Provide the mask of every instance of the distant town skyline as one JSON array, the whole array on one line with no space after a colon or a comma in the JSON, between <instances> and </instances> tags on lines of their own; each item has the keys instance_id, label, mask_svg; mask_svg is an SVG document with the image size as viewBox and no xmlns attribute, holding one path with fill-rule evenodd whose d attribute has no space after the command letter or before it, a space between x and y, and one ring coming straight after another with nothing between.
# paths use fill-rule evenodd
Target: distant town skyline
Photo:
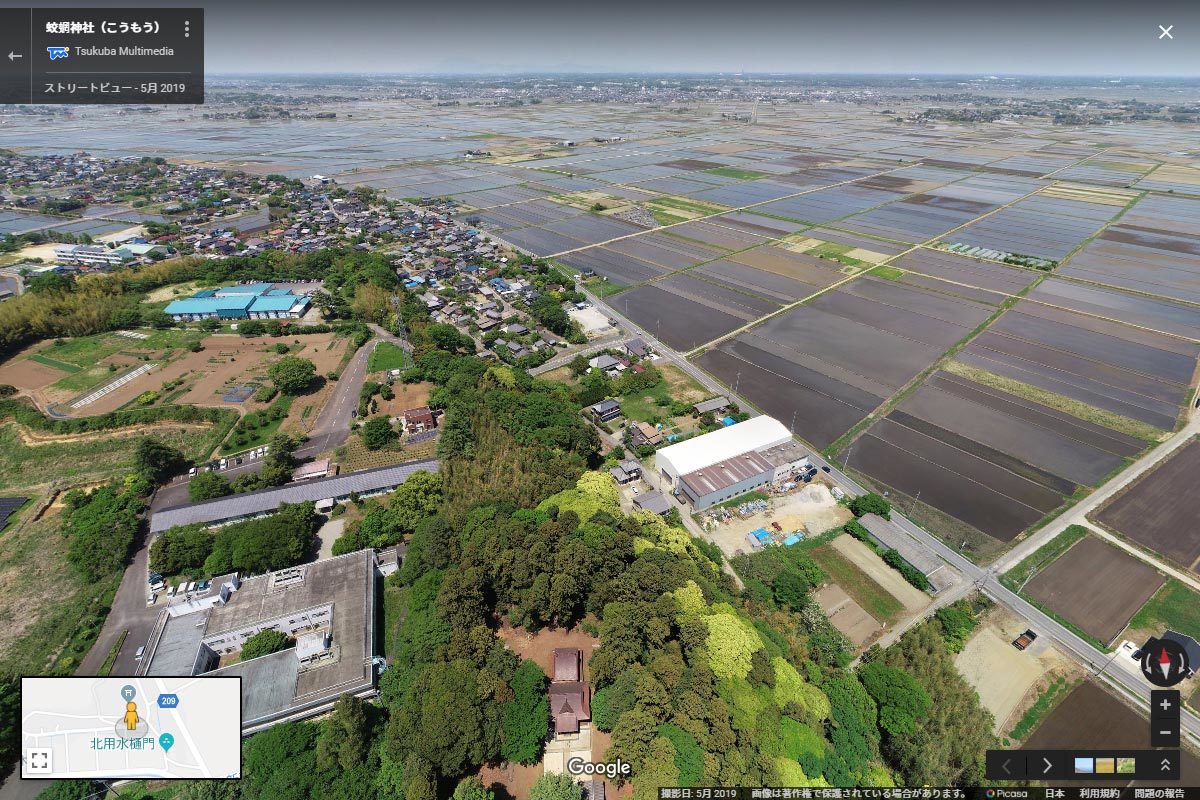
<instances>
[{"instance_id":1,"label":"distant town skyline","mask_svg":"<svg viewBox=\"0 0 1200 800\"><path fill-rule=\"evenodd\" d=\"M317 73L490 74L521 73L704 73L1037 75L1119 77L1200 76L1200 4L1172 0L1131 3L1103 0L1048 3L1023 0L982 6L925 0L902 3L879 1L824 5L774 0L744 2L663 0L652 5L626 0L565 4L539 0L505 3L465 0L448 5L354 0L331 3L320 0L213 0L205 3L206 67L210 73ZM107 5L93 0L56 0L45 5L68 7ZM121 5L154 7L162 1L128 0ZM23 0L0 0L6 6L24 6ZM1161 26L1171 28L1170 37L1160 38Z\"/></svg>"}]
</instances>

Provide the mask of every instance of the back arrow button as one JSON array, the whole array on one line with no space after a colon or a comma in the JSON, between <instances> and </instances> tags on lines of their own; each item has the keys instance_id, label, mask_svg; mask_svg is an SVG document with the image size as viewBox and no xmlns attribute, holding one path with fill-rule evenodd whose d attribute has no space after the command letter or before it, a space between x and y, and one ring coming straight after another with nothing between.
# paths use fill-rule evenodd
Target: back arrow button
<instances>
[{"instance_id":1,"label":"back arrow button","mask_svg":"<svg viewBox=\"0 0 1200 800\"><path fill-rule=\"evenodd\" d=\"M8 57L10 61L14 61L19 58L21 58L24 56L21 54L17 54L14 52L10 51Z\"/></svg>"}]
</instances>

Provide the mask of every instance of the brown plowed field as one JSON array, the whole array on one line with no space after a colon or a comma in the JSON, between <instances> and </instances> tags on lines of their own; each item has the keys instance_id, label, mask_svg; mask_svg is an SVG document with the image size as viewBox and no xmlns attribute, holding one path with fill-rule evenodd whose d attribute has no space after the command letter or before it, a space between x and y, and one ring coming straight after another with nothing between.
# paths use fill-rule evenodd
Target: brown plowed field
<instances>
[{"instance_id":1,"label":"brown plowed field","mask_svg":"<svg viewBox=\"0 0 1200 800\"><path fill-rule=\"evenodd\" d=\"M737 385L739 393L748 398L762 411L786 422L796 415L796 428L806 440L820 447L826 447L867 415L882 399L820 373L759 351L739 339L703 354L695 363L729 386ZM753 355L754 361L744 359Z\"/></svg>"},{"instance_id":2,"label":"brown plowed field","mask_svg":"<svg viewBox=\"0 0 1200 800\"><path fill-rule=\"evenodd\" d=\"M1143 606L1166 580L1156 570L1116 547L1098 538L1086 537L1078 542L1026 585L1025 593L1104 643L1111 643L1125 627L1131 617Z\"/></svg>"},{"instance_id":3,"label":"brown plowed field","mask_svg":"<svg viewBox=\"0 0 1200 800\"><path fill-rule=\"evenodd\" d=\"M1200 527L1196 524L1200 516L1200 493L1195 490L1196 477L1200 468L1200 440L1193 440L1112 500L1095 515L1097 521L1129 538L1190 568L1196 569L1200 551Z\"/></svg>"},{"instance_id":4,"label":"brown plowed field","mask_svg":"<svg viewBox=\"0 0 1200 800\"><path fill-rule=\"evenodd\" d=\"M856 441L849 459L851 467L865 472L873 478L912 497L920 493L920 501L977 529L993 539L1008 542L1043 516L1042 512L1030 506L1020 504L984 483L970 480L934 460L920 458L868 433Z\"/></svg>"},{"instance_id":5,"label":"brown plowed field","mask_svg":"<svg viewBox=\"0 0 1200 800\"><path fill-rule=\"evenodd\" d=\"M1149 749L1149 722L1089 679L1079 685L1050 715L1024 744L1024 749L1031 750L1077 749L1083 751L1090 750ZM1181 781L1163 785L1178 786L1200 786L1200 760L1185 750L1183 754ZM1116 781L1110 784L1088 779L1087 786L1123 785L1129 781ZM1137 785L1153 785L1140 780Z\"/></svg>"}]
</instances>

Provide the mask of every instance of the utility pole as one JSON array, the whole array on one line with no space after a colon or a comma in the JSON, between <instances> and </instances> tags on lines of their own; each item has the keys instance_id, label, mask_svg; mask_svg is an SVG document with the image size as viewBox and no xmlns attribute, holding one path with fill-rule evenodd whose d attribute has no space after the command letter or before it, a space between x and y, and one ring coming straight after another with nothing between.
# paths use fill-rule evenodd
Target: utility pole
<instances>
[{"instance_id":1,"label":"utility pole","mask_svg":"<svg viewBox=\"0 0 1200 800\"><path fill-rule=\"evenodd\" d=\"M738 371L735 378L735 383L733 388L733 392L736 396L738 389L738 385L740 381L740 371Z\"/></svg>"}]
</instances>

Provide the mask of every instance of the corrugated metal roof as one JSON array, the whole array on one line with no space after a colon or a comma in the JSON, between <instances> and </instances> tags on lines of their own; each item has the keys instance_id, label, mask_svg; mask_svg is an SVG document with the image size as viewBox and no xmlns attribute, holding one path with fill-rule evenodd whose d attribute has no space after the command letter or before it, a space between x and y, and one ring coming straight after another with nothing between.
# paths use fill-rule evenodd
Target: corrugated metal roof
<instances>
[{"instance_id":1,"label":"corrugated metal roof","mask_svg":"<svg viewBox=\"0 0 1200 800\"><path fill-rule=\"evenodd\" d=\"M921 543L897 528L895 524L874 514L866 514L858 520L883 547L896 550L907 563L924 574L938 590L949 584L951 576L948 570L944 570L944 564L935 554Z\"/></svg>"},{"instance_id":2,"label":"corrugated metal roof","mask_svg":"<svg viewBox=\"0 0 1200 800\"><path fill-rule=\"evenodd\" d=\"M634 497L633 502L638 508L658 514L665 514L669 510L670 506L664 495L656 491L652 491Z\"/></svg>"},{"instance_id":3,"label":"corrugated metal roof","mask_svg":"<svg viewBox=\"0 0 1200 800\"><path fill-rule=\"evenodd\" d=\"M727 398L723 396L719 396L714 398L697 403L694 407L697 412L701 414L720 410L728 406L729 402Z\"/></svg>"},{"instance_id":4,"label":"corrugated metal roof","mask_svg":"<svg viewBox=\"0 0 1200 800\"><path fill-rule=\"evenodd\" d=\"M270 283L256 283L245 285L233 285L220 288L215 292L219 295L231 295L235 296L250 295L260 295L265 293L274 286Z\"/></svg>"},{"instance_id":5,"label":"corrugated metal roof","mask_svg":"<svg viewBox=\"0 0 1200 800\"><path fill-rule=\"evenodd\" d=\"M367 493L402 484L409 476L418 471L438 472L439 462L433 459L363 471L274 488L164 509L153 514L150 527L151 533L157 533L173 527L198 523L214 524L230 519L273 511L282 503L302 503L347 495L355 492Z\"/></svg>"},{"instance_id":6,"label":"corrugated metal roof","mask_svg":"<svg viewBox=\"0 0 1200 800\"><path fill-rule=\"evenodd\" d=\"M756 452L752 451L726 459L682 476L681 480L688 488L694 497L700 498L716 492L722 491L743 481L773 472L774 467Z\"/></svg>"},{"instance_id":7,"label":"corrugated metal roof","mask_svg":"<svg viewBox=\"0 0 1200 800\"><path fill-rule=\"evenodd\" d=\"M246 311L255 300L254 296L241 296L220 298L216 297L191 298L174 301L166 306L165 313L169 315L174 314L199 314L235 311Z\"/></svg>"},{"instance_id":8,"label":"corrugated metal roof","mask_svg":"<svg viewBox=\"0 0 1200 800\"><path fill-rule=\"evenodd\" d=\"M303 305L308 303L308 298L289 294L288 296L260 296L254 297L249 308L249 312L278 311L288 311L297 305Z\"/></svg>"}]
</instances>

